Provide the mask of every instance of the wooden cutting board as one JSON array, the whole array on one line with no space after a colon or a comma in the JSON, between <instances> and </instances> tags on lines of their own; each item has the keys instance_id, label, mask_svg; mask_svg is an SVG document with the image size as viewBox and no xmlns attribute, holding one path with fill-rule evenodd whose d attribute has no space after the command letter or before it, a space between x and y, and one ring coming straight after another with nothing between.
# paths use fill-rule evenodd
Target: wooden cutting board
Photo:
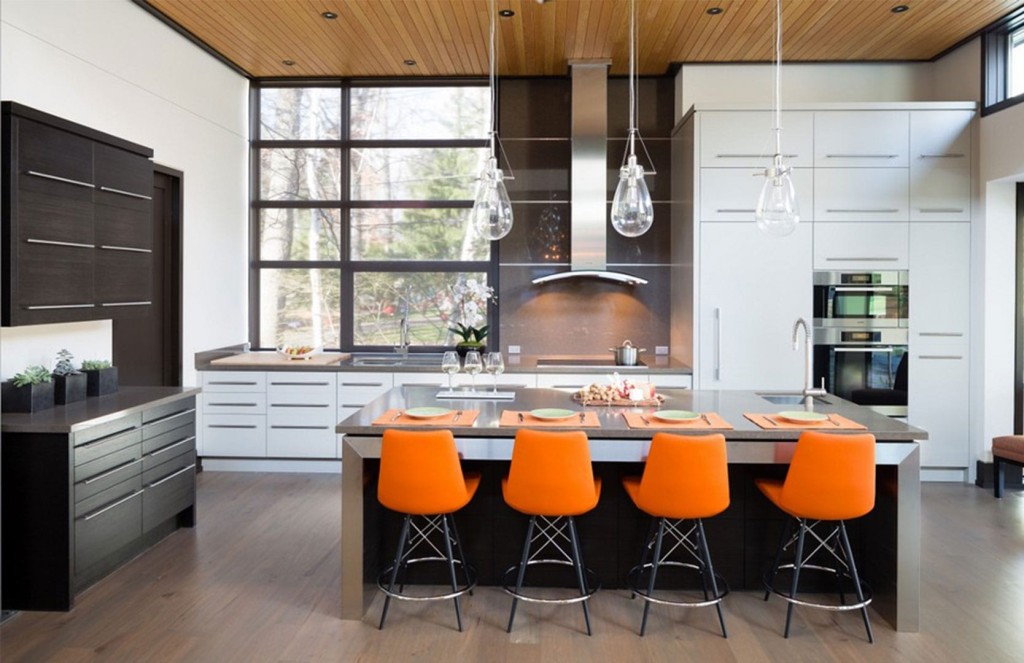
<instances>
[{"instance_id":1,"label":"wooden cutting board","mask_svg":"<svg viewBox=\"0 0 1024 663\"><path fill-rule=\"evenodd\" d=\"M282 368L287 367L320 366L335 364L351 357L351 353L322 353L306 359L291 359L276 352L251 352L238 354L213 360L209 363L220 366L245 366L252 367L261 366Z\"/></svg>"}]
</instances>

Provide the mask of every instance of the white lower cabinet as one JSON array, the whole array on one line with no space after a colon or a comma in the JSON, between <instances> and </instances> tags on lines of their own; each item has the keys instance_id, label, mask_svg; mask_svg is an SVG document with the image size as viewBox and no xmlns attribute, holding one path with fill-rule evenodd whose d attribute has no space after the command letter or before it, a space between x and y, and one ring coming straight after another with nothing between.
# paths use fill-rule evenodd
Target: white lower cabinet
<instances>
[{"instance_id":1,"label":"white lower cabinet","mask_svg":"<svg viewBox=\"0 0 1024 663\"><path fill-rule=\"evenodd\" d=\"M692 375L686 374L681 374L677 375L671 374L650 374L646 379L657 388L692 389L693 384Z\"/></svg>"},{"instance_id":2,"label":"white lower cabinet","mask_svg":"<svg viewBox=\"0 0 1024 663\"><path fill-rule=\"evenodd\" d=\"M203 456L263 458L267 456L266 415L238 415L208 414L204 412L202 429L203 439Z\"/></svg>"},{"instance_id":3,"label":"white lower cabinet","mask_svg":"<svg viewBox=\"0 0 1024 663\"><path fill-rule=\"evenodd\" d=\"M246 371L209 371L202 373L202 385L203 389L201 427L201 448L204 456L244 457L266 457L266 374L262 372Z\"/></svg>"},{"instance_id":4,"label":"white lower cabinet","mask_svg":"<svg viewBox=\"0 0 1024 663\"><path fill-rule=\"evenodd\" d=\"M908 374L908 423L926 430L930 438L921 442L921 466L925 468L967 468L970 462L969 437L969 372L968 347L966 343L930 344L919 343L910 347L911 356Z\"/></svg>"},{"instance_id":5,"label":"white lower cabinet","mask_svg":"<svg viewBox=\"0 0 1024 663\"><path fill-rule=\"evenodd\" d=\"M267 456L275 458L337 458L336 436L334 429L337 422L336 389L336 373L286 372L268 372L267 417Z\"/></svg>"},{"instance_id":6,"label":"white lower cabinet","mask_svg":"<svg viewBox=\"0 0 1024 663\"><path fill-rule=\"evenodd\" d=\"M811 325L812 313L811 225L801 223L790 236L772 237L762 233L753 223L739 224L702 223L700 240L698 302L699 340L697 359L696 384L699 389L799 389L803 384L803 353L792 349L792 334L795 321L802 317Z\"/></svg>"}]
</instances>

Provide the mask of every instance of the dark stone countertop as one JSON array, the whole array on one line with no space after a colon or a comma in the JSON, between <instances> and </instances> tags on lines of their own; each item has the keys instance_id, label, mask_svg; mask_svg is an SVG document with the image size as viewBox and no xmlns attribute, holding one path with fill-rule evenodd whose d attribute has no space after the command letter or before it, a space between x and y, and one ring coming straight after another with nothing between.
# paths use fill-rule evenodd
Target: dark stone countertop
<instances>
[{"instance_id":1,"label":"dark stone countertop","mask_svg":"<svg viewBox=\"0 0 1024 663\"><path fill-rule=\"evenodd\" d=\"M52 408L33 413L3 413L0 417L0 433L36 433L67 434L182 398L197 395L202 390L192 387L140 387L124 386L112 394L90 398L67 405L58 405Z\"/></svg>"}]
</instances>

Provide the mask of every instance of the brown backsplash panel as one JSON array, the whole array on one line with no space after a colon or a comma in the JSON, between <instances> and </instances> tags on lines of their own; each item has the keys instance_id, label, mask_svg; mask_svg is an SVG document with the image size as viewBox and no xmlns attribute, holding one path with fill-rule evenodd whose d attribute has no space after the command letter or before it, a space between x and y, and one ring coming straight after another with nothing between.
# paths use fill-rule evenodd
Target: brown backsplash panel
<instances>
[{"instance_id":1,"label":"brown backsplash panel","mask_svg":"<svg viewBox=\"0 0 1024 663\"><path fill-rule=\"evenodd\" d=\"M533 278L564 269L564 267L528 267L500 266L499 300L501 313L500 332L502 351L507 351L508 345L519 345L523 354L548 354L591 355L607 353L609 347L618 345L627 339L653 354L655 345L669 345L669 267L635 266L623 271L648 279L648 285L628 286L590 279L575 279L537 286L530 283Z\"/></svg>"},{"instance_id":2,"label":"brown backsplash panel","mask_svg":"<svg viewBox=\"0 0 1024 663\"><path fill-rule=\"evenodd\" d=\"M501 78L498 83L499 110L498 114L500 135L503 139L512 138L569 138L571 133L571 81L568 77L558 78Z\"/></svg>"},{"instance_id":3,"label":"brown backsplash panel","mask_svg":"<svg viewBox=\"0 0 1024 663\"><path fill-rule=\"evenodd\" d=\"M571 187L571 142L566 139L534 140L523 140L510 139L502 141L507 159L506 171L510 170L515 178L504 181L511 201L526 201L569 200Z\"/></svg>"},{"instance_id":4,"label":"brown backsplash panel","mask_svg":"<svg viewBox=\"0 0 1024 663\"><path fill-rule=\"evenodd\" d=\"M510 234L497 243L500 263L568 263L570 247L570 203L563 201L554 201L546 203L512 202L514 221Z\"/></svg>"}]
</instances>

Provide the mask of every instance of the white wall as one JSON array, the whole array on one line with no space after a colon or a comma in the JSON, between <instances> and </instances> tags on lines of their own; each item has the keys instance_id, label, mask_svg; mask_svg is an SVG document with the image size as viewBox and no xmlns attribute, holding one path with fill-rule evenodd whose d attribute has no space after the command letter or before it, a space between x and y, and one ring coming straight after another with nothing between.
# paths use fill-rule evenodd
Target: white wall
<instances>
[{"instance_id":1,"label":"white wall","mask_svg":"<svg viewBox=\"0 0 1024 663\"><path fill-rule=\"evenodd\" d=\"M247 144L248 82L127 0L0 0L0 96L155 149L154 161L184 172L183 376L185 384L194 384L193 356L196 351L243 341L247 336ZM66 346L78 359L111 357L111 322L105 322L7 328L0 330L0 377L6 378L30 363L52 364L57 350Z\"/></svg>"}]
</instances>

